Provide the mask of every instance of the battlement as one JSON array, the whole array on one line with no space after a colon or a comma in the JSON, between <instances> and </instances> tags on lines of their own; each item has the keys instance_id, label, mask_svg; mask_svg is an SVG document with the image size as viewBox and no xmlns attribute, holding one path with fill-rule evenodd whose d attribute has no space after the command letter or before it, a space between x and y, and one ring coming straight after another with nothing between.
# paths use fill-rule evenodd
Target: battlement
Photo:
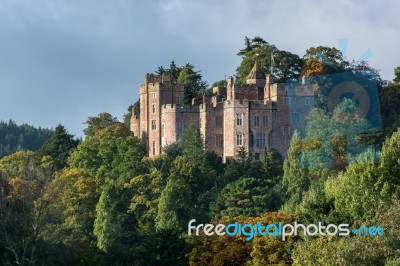
<instances>
[{"instance_id":1,"label":"battlement","mask_svg":"<svg viewBox=\"0 0 400 266\"><path fill-rule=\"evenodd\" d=\"M308 84L305 78L288 82L287 84L275 83L272 75L262 76L256 64L245 84L235 84L233 76L228 77L226 87L213 87L213 95L203 95L193 99L191 104L184 104L184 85L172 84L169 72L162 75L146 74L144 82L140 87L140 114L132 110L131 129L135 136L140 137L147 146L149 156L156 156L162 153L162 147L177 141L186 127L190 125L196 125L204 137L205 148L218 154L225 163L227 157L234 157L239 147L243 147L256 158L260 159L260 155L265 149L270 150L275 149L284 157L287 150L292 130L287 128L290 124L290 112L296 112L302 119L313 106L314 85ZM259 140L257 145L254 144L254 136L266 136Z\"/></svg>"},{"instance_id":2,"label":"battlement","mask_svg":"<svg viewBox=\"0 0 400 266\"><path fill-rule=\"evenodd\" d=\"M145 83L143 84L156 83L171 83L170 73L163 73L162 75L158 75L151 73L147 73L145 76Z\"/></svg>"},{"instance_id":3,"label":"battlement","mask_svg":"<svg viewBox=\"0 0 400 266\"><path fill-rule=\"evenodd\" d=\"M164 113L168 112L183 113L187 112L188 113L199 112L199 105L178 104L177 104L163 104L161 107L161 112Z\"/></svg>"},{"instance_id":4,"label":"battlement","mask_svg":"<svg viewBox=\"0 0 400 266\"><path fill-rule=\"evenodd\" d=\"M233 96L235 100L239 99L254 100L258 100L259 98L259 93L258 86L255 84L247 84L241 85L235 84L233 88Z\"/></svg>"}]
</instances>

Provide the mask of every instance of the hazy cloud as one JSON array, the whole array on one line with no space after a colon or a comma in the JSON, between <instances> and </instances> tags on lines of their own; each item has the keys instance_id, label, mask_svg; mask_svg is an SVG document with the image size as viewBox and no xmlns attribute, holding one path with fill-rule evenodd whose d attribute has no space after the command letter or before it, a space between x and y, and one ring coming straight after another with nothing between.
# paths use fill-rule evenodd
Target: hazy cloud
<instances>
[{"instance_id":1,"label":"hazy cloud","mask_svg":"<svg viewBox=\"0 0 400 266\"><path fill-rule=\"evenodd\" d=\"M371 49L373 56L369 59L371 66L381 70L383 79L393 79L393 67L400 65L398 49L400 42L400 21L398 17L400 5L397 1L351 1L341 0L333 2L312 0L298 1L258 0L205 1L169 0L147 1L4 1L0 2L0 119L14 119L19 123L24 122L53 128L59 121L75 134L80 134L86 118L105 110L121 118L127 107L137 99L139 86L146 72L153 72L160 65L168 65L173 58L179 65L189 62L202 71L203 76L210 83L233 74L241 59L236 54L243 46L243 36L260 36L280 49L303 55L306 49L312 46L322 45L338 47L338 39L348 39L348 59L357 59L366 49Z\"/></svg>"}]
</instances>

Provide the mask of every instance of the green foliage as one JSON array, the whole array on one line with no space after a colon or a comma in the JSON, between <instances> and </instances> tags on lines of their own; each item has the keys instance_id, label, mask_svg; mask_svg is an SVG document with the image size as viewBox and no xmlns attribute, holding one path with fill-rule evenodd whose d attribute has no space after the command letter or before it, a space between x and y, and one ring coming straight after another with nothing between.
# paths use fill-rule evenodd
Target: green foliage
<instances>
[{"instance_id":1,"label":"green foliage","mask_svg":"<svg viewBox=\"0 0 400 266\"><path fill-rule=\"evenodd\" d=\"M134 104L129 106L127 109L127 114L126 112L123 118L124 125L128 128L130 128L131 120L132 115L139 116L140 114L140 99L138 99Z\"/></svg>"},{"instance_id":2,"label":"green foliage","mask_svg":"<svg viewBox=\"0 0 400 266\"><path fill-rule=\"evenodd\" d=\"M217 81L212 84L211 87L211 88L216 87L226 87L227 85L227 80L224 79L224 80Z\"/></svg>"},{"instance_id":3,"label":"green foliage","mask_svg":"<svg viewBox=\"0 0 400 266\"><path fill-rule=\"evenodd\" d=\"M98 202L96 206L96 219L94 222L94 234L97 239L97 245L99 249L115 256L119 253L123 254L129 251L134 241L134 227L135 225L130 213L127 212L130 198L133 195L128 191L111 185L107 185L102 191Z\"/></svg>"},{"instance_id":4,"label":"green foliage","mask_svg":"<svg viewBox=\"0 0 400 266\"><path fill-rule=\"evenodd\" d=\"M251 39L246 36L245 37L244 39L245 43L245 48L240 50L238 54L236 55L241 56L242 56L251 51L255 49L268 44L265 40L258 36L255 36L255 37Z\"/></svg>"},{"instance_id":5,"label":"green foliage","mask_svg":"<svg viewBox=\"0 0 400 266\"><path fill-rule=\"evenodd\" d=\"M88 138L83 141L71 155L70 160L71 167L81 169L90 176L96 177L97 181L100 185L107 183L117 183L122 186L126 182L133 176L141 173L141 161L145 154L145 148L136 137L131 136L130 131L123 126L117 124L103 129L97 132L92 138Z\"/></svg>"},{"instance_id":6,"label":"green foliage","mask_svg":"<svg viewBox=\"0 0 400 266\"><path fill-rule=\"evenodd\" d=\"M194 71L194 66L190 64L186 64L185 66L181 67L177 81L179 85L180 84L184 85L184 103L189 104L191 103L192 99L197 97L198 96L200 91L205 90L208 84L204 81L202 81L202 76L199 71Z\"/></svg>"},{"instance_id":7,"label":"green foliage","mask_svg":"<svg viewBox=\"0 0 400 266\"><path fill-rule=\"evenodd\" d=\"M248 52L243 57L242 61L240 65L236 70L236 83L240 84L244 84L248 75L253 67L255 62L257 61L260 70L262 74L267 75L265 74L270 74L271 62L272 54L279 50L273 45L268 44L255 49Z\"/></svg>"},{"instance_id":8,"label":"green foliage","mask_svg":"<svg viewBox=\"0 0 400 266\"><path fill-rule=\"evenodd\" d=\"M151 232L155 227L155 219L157 215L158 211L159 198L160 198L162 192L166 185L166 179L165 174L153 168L150 173L143 174L135 177L127 184L125 186L130 188L136 193L134 193L129 207L129 211L134 214L138 224L138 228L140 231Z\"/></svg>"},{"instance_id":9,"label":"green foliage","mask_svg":"<svg viewBox=\"0 0 400 266\"><path fill-rule=\"evenodd\" d=\"M162 75L164 73L170 73L171 82L174 84L179 84L184 86L184 104L191 104L193 98L195 98L201 94L199 93L204 93L207 89L207 82L202 80L202 76L199 71L194 71L194 66L188 63L183 66L179 67L172 61L169 68L165 69L164 67L160 66L156 72L158 75Z\"/></svg>"},{"instance_id":10,"label":"green foliage","mask_svg":"<svg viewBox=\"0 0 400 266\"><path fill-rule=\"evenodd\" d=\"M50 199L44 198L46 187L53 177L53 167L49 159L45 157L43 158L33 152L23 152L21 151L5 157L0 160L0 250L5 251L0 258L1 264L24 264L27 262L34 262L39 259L36 252L40 248L41 236L48 223L48 206Z\"/></svg>"},{"instance_id":11,"label":"green foliage","mask_svg":"<svg viewBox=\"0 0 400 266\"><path fill-rule=\"evenodd\" d=\"M396 67L394 70L395 76L394 80L393 78L393 83L397 85L400 85L400 67Z\"/></svg>"},{"instance_id":12,"label":"green foliage","mask_svg":"<svg viewBox=\"0 0 400 266\"><path fill-rule=\"evenodd\" d=\"M246 82L247 75L249 74L256 61L262 74L272 74L276 77L278 82L284 82L291 78L297 78L301 71L303 65L303 61L299 56L286 51L280 50L276 47L264 41L252 43L254 38L250 43L246 44L246 48L242 50L238 55L243 55L242 61L236 72L236 83L242 84ZM273 69L273 73L271 73L271 68Z\"/></svg>"},{"instance_id":13,"label":"green foliage","mask_svg":"<svg viewBox=\"0 0 400 266\"><path fill-rule=\"evenodd\" d=\"M395 132L400 125L400 109L398 108L400 103L399 101L400 97L400 67L395 69L395 73L396 77L393 81L382 88L379 93L380 103L380 112L382 116L382 120L383 126L385 130L386 136L389 136Z\"/></svg>"},{"instance_id":14,"label":"green foliage","mask_svg":"<svg viewBox=\"0 0 400 266\"><path fill-rule=\"evenodd\" d=\"M263 177L253 178L255 177L243 177L238 180L227 184L219 194L218 202L221 206L221 216L253 216L268 211L274 210L274 198L278 195L274 195L273 186L273 182Z\"/></svg>"},{"instance_id":15,"label":"green foliage","mask_svg":"<svg viewBox=\"0 0 400 266\"><path fill-rule=\"evenodd\" d=\"M50 138L52 134L52 130L43 128L36 128L27 124L17 125L14 121L10 120L8 122L0 121L0 158L11 154L17 151L26 150L35 151L39 150L42 146L44 142Z\"/></svg>"},{"instance_id":16,"label":"green foliage","mask_svg":"<svg viewBox=\"0 0 400 266\"><path fill-rule=\"evenodd\" d=\"M335 109L331 117L325 110L316 108L312 109L309 115L307 116L306 139L322 142L322 147L308 151L302 155L301 162L304 167L315 168L327 167L333 164L334 169L339 170L343 170L348 161L354 161L357 155L363 152L363 147L357 143L357 138L361 133L370 131L373 129L366 119L360 119L355 111L356 107L352 100L345 98Z\"/></svg>"},{"instance_id":17,"label":"green foliage","mask_svg":"<svg viewBox=\"0 0 400 266\"><path fill-rule=\"evenodd\" d=\"M191 237L194 247L189 255L189 263L194 266L199 265L290 265L292 262L290 251L298 239L297 237L290 237L283 242L279 237L260 236L258 235L250 241L246 241L244 236L231 237L226 235L221 236L215 235L209 236L202 235ZM263 225L280 222L285 223L292 223L296 220L293 216L280 213L263 213L258 216L245 218L241 217L224 217L218 220L213 221L214 224L222 223L223 224L228 224L232 221L237 221L243 224L247 223L252 224L256 224L260 221Z\"/></svg>"},{"instance_id":18,"label":"green foliage","mask_svg":"<svg viewBox=\"0 0 400 266\"><path fill-rule=\"evenodd\" d=\"M343 217L340 217L335 210L334 204L334 200L332 198L328 198L325 191L325 185L326 177L321 178L312 182L310 188L304 195L300 203L294 209L293 213L297 215L302 223L307 224L316 224L319 222L326 224L336 223L341 224L339 223L343 222Z\"/></svg>"},{"instance_id":19,"label":"green foliage","mask_svg":"<svg viewBox=\"0 0 400 266\"><path fill-rule=\"evenodd\" d=\"M314 109L308 118L307 135L303 141L295 131L288 154L283 166L277 152L264 150L261 161L255 161L243 147L223 165L217 154L205 150L200 130L192 125L186 128L179 141L163 148L164 154L151 158L145 157L146 147L128 130L132 107L137 110L139 101L130 106L123 125L107 112L87 119L86 139L75 148L77 142L61 124L53 132L24 125L18 126L13 122L0 122L0 156L21 149L39 149L47 139L40 152L19 151L0 159L0 264L43 265L306 265L397 265L399 261L400 231L398 224L400 185L399 177L400 135L397 103L400 71L396 68L396 78L386 86L380 79L378 73L364 62L357 65L349 65L337 49L326 47L310 48L304 57L305 65L298 56L279 50L259 37L245 38L246 47L240 51L244 61L238 69L238 82L244 82L256 59L264 74L270 72L272 55L274 59L273 71L279 82L299 75L301 70L315 80L318 75L345 71L366 70L365 77L377 81L380 88L383 121L387 136L381 152L374 149L363 150L355 148L356 134L372 128L367 122L354 114L357 105L345 98L331 114L323 109ZM196 223L229 223L236 220L242 223L318 223L348 223L352 226L379 224L384 228L384 237L290 237L284 241L277 237L257 237L247 242L244 236L189 236L185 233L189 219L196 219ZM172 84L183 83L185 87L185 101L206 92L200 73L190 64L179 67L172 61L168 69L158 68L159 75L169 71ZM363 143L374 143L372 136L365 136ZM327 162L333 160L333 169L314 167L329 166ZM349 150L340 136L347 136ZM324 97L323 82L318 91ZM225 80L212 85L225 86ZM270 213L279 209L287 213Z\"/></svg>"},{"instance_id":20,"label":"green foliage","mask_svg":"<svg viewBox=\"0 0 400 266\"><path fill-rule=\"evenodd\" d=\"M66 129L60 123L55 129L50 139L45 142L40 150L40 154L44 156L50 156L54 161L54 165L57 170L61 170L63 168L67 166L67 160L69 156L73 149L79 144L79 140L75 139L73 135L70 135Z\"/></svg>"},{"instance_id":21,"label":"green foliage","mask_svg":"<svg viewBox=\"0 0 400 266\"><path fill-rule=\"evenodd\" d=\"M307 76L312 76L330 74L344 71L346 66L350 66L348 62L344 60L342 53L338 49L324 46L320 46L316 47L312 47L307 49L306 54L302 57L305 61L302 73Z\"/></svg>"},{"instance_id":22,"label":"green foliage","mask_svg":"<svg viewBox=\"0 0 400 266\"><path fill-rule=\"evenodd\" d=\"M295 208L301 201L304 195L308 190L310 186L310 178L308 174L308 169L300 165L299 160L299 154L304 151L300 141L300 137L297 131L295 131L292 138L287 158L284 162L284 174L282 182L283 188L286 193L286 203L282 210L288 211L289 213L293 212Z\"/></svg>"},{"instance_id":23,"label":"green foliage","mask_svg":"<svg viewBox=\"0 0 400 266\"><path fill-rule=\"evenodd\" d=\"M159 200L157 217L155 218L157 230L171 230L182 231L186 228L187 221L189 221L192 216L193 212L192 211L194 206L191 200L192 192L189 186L183 178L179 176L172 175L168 180L166 185L161 194Z\"/></svg>"},{"instance_id":24,"label":"green foliage","mask_svg":"<svg viewBox=\"0 0 400 266\"><path fill-rule=\"evenodd\" d=\"M111 114L104 112L93 117L89 117L85 123L88 126L83 130L84 132L86 137L93 137L97 131L112 125L119 123L117 118L112 116Z\"/></svg>"},{"instance_id":25,"label":"green foliage","mask_svg":"<svg viewBox=\"0 0 400 266\"><path fill-rule=\"evenodd\" d=\"M392 184L397 186L400 185L399 175L400 171L400 160L399 162L400 154L400 127L389 139L388 138L385 142L382 149L382 160L381 164L383 169L382 173L385 177Z\"/></svg>"},{"instance_id":26,"label":"green foliage","mask_svg":"<svg viewBox=\"0 0 400 266\"><path fill-rule=\"evenodd\" d=\"M398 247L400 243L400 232L397 217L399 210L399 201L395 200L388 205L382 205L376 211L376 216L369 221L365 220L361 222L366 225L379 224L384 230L384 237L361 236L333 237L326 237L308 238L301 242L297 242L292 254L293 261L293 265L343 265L347 266L358 265L397 265L399 254Z\"/></svg>"},{"instance_id":27,"label":"green foliage","mask_svg":"<svg viewBox=\"0 0 400 266\"><path fill-rule=\"evenodd\" d=\"M50 247L50 256L48 264L64 263L77 265L86 264L101 264L102 255L96 247L95 238L93 234L93 226L95 218L95 208L98 201L99 195L96 191L96 183L93 177L88 176L78 169L64 169L61 173L56 175L55 179L50 183L46 190L45 197L52 200L48 206L49 213L46 217L47 225L42 235L47 247Z\"/></svg>"},{"instance_id":28,"label":"green foliage","mask_svg":"<svg viewBox=\"0 0 400 266\"><path fill-rule=\"evenodd\" d=\"M155 70L156 74L161 75L165 73L169 73L171 80L171 81L173 84L177 84L179 75L181 70L181 67L178 67L174 61L175 60L172 60L168 69L165 69L163 66L159 66L157 71L156 72Z\"/></svg>"}]
</instances>

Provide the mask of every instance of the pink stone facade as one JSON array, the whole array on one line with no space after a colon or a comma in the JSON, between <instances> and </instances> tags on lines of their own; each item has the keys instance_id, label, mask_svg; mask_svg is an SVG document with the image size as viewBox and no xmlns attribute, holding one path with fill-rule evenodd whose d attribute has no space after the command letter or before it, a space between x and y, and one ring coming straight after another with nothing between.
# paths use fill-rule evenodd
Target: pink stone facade
<instances>
[{"instance_id":1,"label":"pink stone facade","mask_svg":"<svg viewBox=\"0 0 400 266\"><path fill-rule=\"evenodd\" d=\"M312 85L301 84L288 93L286 84L273 83L273 77L269 75L265 78L259 76L255 65L247 80L246 84L236 85L232 77L228 77L226 87L219 87L213 88L214 96L206 96L193 100L191 105L183 105L184 89L182 85L171 84L168 74L158 76L151 74L146 74L144 83L140 87L140 114L132 113L131 124L131 131L147 145L149 157L160 155L163 151L162 147L173 143L178 140L184 129L190 125L195 125L200 129L206 149L217 153L225 163L226 158L236 156L238 150L242 147L256 160L260 159L265 151L275 150L285 159L294 128L304 133L305 127L304 119L314 104L314 90Z\"/></svg>"}]
</instances>

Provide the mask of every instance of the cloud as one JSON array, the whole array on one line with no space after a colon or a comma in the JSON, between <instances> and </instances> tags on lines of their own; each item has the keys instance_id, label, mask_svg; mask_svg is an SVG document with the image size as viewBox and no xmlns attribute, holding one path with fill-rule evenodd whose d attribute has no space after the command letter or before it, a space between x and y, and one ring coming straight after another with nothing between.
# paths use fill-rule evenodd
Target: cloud
<instances>
[{"instance_id":1,"label":"cloud","mask_svg":"<svg viewBox=\"0 0 400 266\"><path fill-rule=\"evenodd\" d=\"M339 0L334 3L314 0L295 1L261 0L246 1L242 0L203 1L183 0L131 1L126 0L104 1L21 1L4 0L0 2L0 92L0 119L11 119L43 126L55 126L60 121L75 134L80 134L87 117L106 111L121 118L127 107L137 99L139 86L146 72L153 72L160 65L167 66L173 58L179 66L189 62L202 71L203 77L211 83L233 74L241 59L236 54L243 46L244 36L260 36L279 48L301 55L311 46L324 45L338 47L338 39L348 38L348 59L356 59L369 47L373 53L369 63L380 70L384 79L393 79L393 68L400 64L396 55L400 42L398 13L400 4L395 1L351 1Z\"/></svg>"}]
</instances>

